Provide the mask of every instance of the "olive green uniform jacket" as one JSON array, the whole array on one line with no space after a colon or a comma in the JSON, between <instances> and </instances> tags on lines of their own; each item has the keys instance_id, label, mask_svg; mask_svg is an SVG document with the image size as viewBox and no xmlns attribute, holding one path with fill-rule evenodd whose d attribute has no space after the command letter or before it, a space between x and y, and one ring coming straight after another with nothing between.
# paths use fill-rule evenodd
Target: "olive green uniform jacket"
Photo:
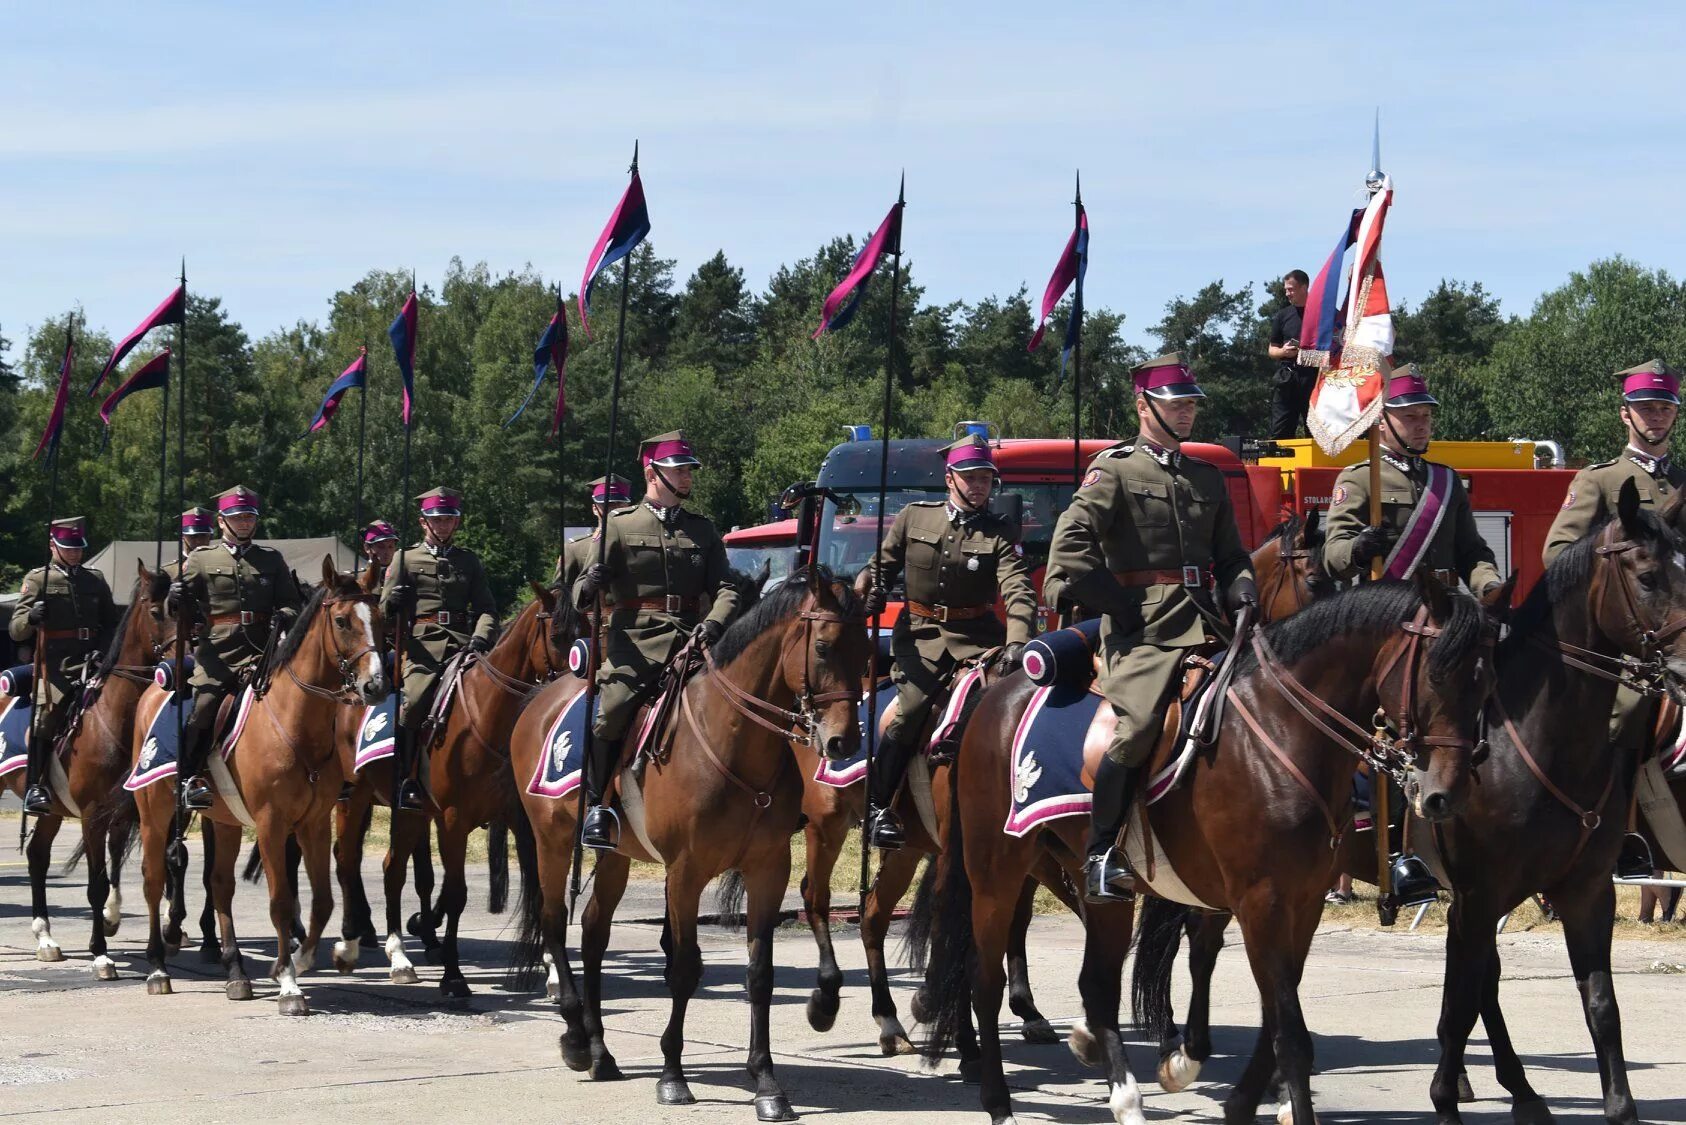
<instances>
[{"instance_id":1,"label":"olive green uniform jacket","mask_svg":"<svg viewBox=\"0 0 1686 1125\"><path fill-rule=\"evenodd\" d=\"M107 582L99 573L82 566L70 569L55 562L50 567L33 569L26 574L8 629L11 639L22 646L36 640L37 628L27 620L35 604L44 604L46 616L40 628L49 632L76 630L76 635L46 640L43 654L46 674L32 687L34 705L42 709L41 717L57 723L67 712L74 688L89 660L96 660L110 644L120 617Z\"/></svg>"},{"instance_id":2,"label":"olive green uniform jacket","mask_svg":"<svg viewBox=\"0 0 1686 1125\"><path fill-rule=\"evenodd\" d=\"M491 643L497 631L497 608L483 565L474 551L450 544L436 551L421 543L397 553L388 567L381 595L382 614L395 622L401 612L405 614L405 646L402 654L403 708L399 721L406 729L416 730L426 719L440 678L448 661L474 637ZM400 606L400 578L414 590L414 606Z\"/></svg>"},{"instance_id":3,"label":"olive green uniform jacket","mask_svg":"<svg viewBox=\"0 0 1686 1125\"><path fill-rule=\"evenodd\" d=\"M1503 580L1498 571L1494 554L1477 529L1468 495L1460 477L1454 472L1452 488L1435 534L1419 566L1461 579L1476 595ZM1370 483L1369 460L1345 468L1337 478L1326 523L1325 568L1335 579L1353 578L1360 568L1352 559L1355 538L1370 523ZM1381 469L1382 525L1390 529L1396 543L1421 499L1428 482L1430 462L1420 458L1400 458L1383 455Z\"/></svg>"},{"instance_id":4,"label":"olive green uniform jacket","mask_svg":"<svg viewBox=\"0 0 1686 1125\"><path fill-rule=\"evenodd\" d=\"M285 627L303 607L304 595L280 551L253 543L236 552L221 541L199 548L188 555L180 580L189 599L198 630L191 687L227 691L262 656L275 617L280 616ZM247 620L227 619L215 624L215 618L246 613Z\"/></svg>"}]
</instances>

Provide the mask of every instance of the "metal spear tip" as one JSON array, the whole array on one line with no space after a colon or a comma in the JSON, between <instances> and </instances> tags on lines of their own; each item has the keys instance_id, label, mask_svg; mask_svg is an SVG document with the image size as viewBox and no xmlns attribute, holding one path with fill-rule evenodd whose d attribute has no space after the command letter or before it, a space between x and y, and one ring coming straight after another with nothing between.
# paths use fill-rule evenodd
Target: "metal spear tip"
<instances>
[{"instance_id":1,"label":"metal spear tip","mask_svg":"<svg viewBox=\"0 0 1686 1125\"><path fill-rule=\"evenodd\" d=\"M1385 186L1386 178L1380 167L1379 110L1379 106L1375 112L1370 170L1365 179L1366 188L1372 193L1379 191Z\"/></svg>"}]
</instances>

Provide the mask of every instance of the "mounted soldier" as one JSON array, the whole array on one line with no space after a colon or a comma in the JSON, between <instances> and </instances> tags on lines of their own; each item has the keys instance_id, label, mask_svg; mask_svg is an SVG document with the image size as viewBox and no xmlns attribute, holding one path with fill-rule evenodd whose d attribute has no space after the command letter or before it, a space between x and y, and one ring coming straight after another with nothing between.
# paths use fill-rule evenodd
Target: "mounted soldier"
<instances>
[{"instance_id":1,"label":"mounted soldier","mask_svg":"<svg viewBox=\"0 0 1686 1125\"><path fill-rule=\"evenodd\" d=\"M371 568L384 575L397 551L399 537L396 529L387 521L378 519L371 522L363 529L361 546L363 555L369 562Z\"/></svg>"},{"instance_id":2,"label":"mounted soldier","mask_svg":"<svg viewBox=\"0 0 1686 1125\"><path fill-rule=\"evenodd\" d=\"M933 709L946 694L958 667L1004 645L997 667L1005 674L1017 667L1022 648L1033 632L1037 602L1018 540L1018 529L1007 519L989 511L989 501L999 477L988 441L975 435L946 446L945 501L914 501L898 511L874 560L856 577L856 590L864 596L868 615L882 610L887 588L900 575L905 575L905 609L895 623L891 644L898 707L875 751L868 795L867 834L870 845L894 851L905 844L904 829L893 810L894 799ZM994 615L997 594L1006 601L1006 625Z\"/></svg>"},{"instance_id":3,"label":"mounted soldier","mask_svg":"<svg viewBox=\"0 0 1686 1125\"><path fill-rule=\"evenodd\" d=\"M583 781L588 808L580 834L586 847L611 850L618 844L619 821L604 801L605 788L620 759L628 724L660 675L689 637L711 646L722 635L738 609L738 591L731 577L724 545L712 521L681 506L692 492L693 472L701 463L681 430L641 441L639 452L646 491L642 503L607 514L601 542L573 588L574 603L584 611L592 611L600 595L605 616L602 659L596 678L597 708ZM713 601L706 617L701 616L704 598Z\"/></svg>"},{"instance_id":4,"label":"mounted soldier","mask_svg":"<svg viewBox=\"0 0 1686 1125\"><path fill-rule=\"evenodd\" d=\"M1679 412L1680 373L1658 359L1614 373L1623 393L1619 411L1627 441L1622 453L1615 459L1587 466L1576 474L1546 540L1542 556L1547 566L1566 548L1616 513L1617 499L1624 482L1634 482L1642 508L1660 509L1686 485L1686 469L1674 463L1670 454L1671 437ZM1647 750L1657 713L1657 702L1623 685L1618 687L1610 724L1611 749L1618 757L1633 754L1636 760ZM1650 877L1654 860L1642 836L1629 831L1618 859L1617 874L1623 878Z\"/></svg>"},{"instance_id":5,"label":"mounted soldier","mask_svg":"<svg viewBox=\"0 0 1686 1125\"><path fill-rule=\"evenodd\" d=\"M1250 560L1242 544L1225 478L1216 467L1182 453L1204 395L1178 352L1134 367L1135 404L1141 429L1134 443L1113 446L1095 457L1071 504L1058 520L1051 544L1047 581L1069 601L1102 614L1100 689L1117 714L1117 728L1095 778L1085 873L1085 898L1111 902L1134 896L1134 877L1118 841L1136 794L1140 774L1160 735L1165 713L1181 683L1184 657L1211 642L1206 623L1215 617L1214 586L1231 612L1258 602Z\"/></svg>"},{"instance_id":6,"label":"mounted soldier","mask_svg":"<svg viewBox=\"0 0 1686 1125\"><path fill-rule=\"evenodd\" d=\"M1344 469L1336 479L1327 519L1323 562L1330 576L1343 580L1367 575L1374 560L1384 558L1383 578L1409 580L1426 567L1449 589L1462 582L1486 604L1504 595L1505 587L1492 550L1478 531L1466 489L1456 469L1424 458L1431 443L1435 408L1439 405L1416 364L1397 369L1388 382L1380 438L1381 453L1380 486L1382 517L1380 525L1370 525L1370 462L1366 459ZM1407 848L1393 863L1392 883L1399 905L1410 906L1433 900L1440 888L1425 864Z\"/></svg>"},{"instance_id":7,"label":"mounted soldier","mask_svg":"<svg viewBox=\"0 0 1686 1125\"><path fill-rule=\"evenodd\" d=\"M11 639L19 645L33 644L36 650L32 703L36 710L27 758L24 806L29 815L46 815L52 812L52 799L45 779L52 747L68 720L90 662L96 661L112 639L120 617L104 576L81 565L87 546L85 518L71 517L50 522L50 565L27 572L8 628Z\"/></svg>"},{"instance_id":8,"label":"mounted soldier","mask_svg":"<svg viewBox=\"0 0 1686 1125\"><path fill-rule=\"evenodd\" d=\"M182 560L170 559L163 564L162 570L172 582L179 578L185 558L201 547L209 545L215 537L217 531L215 514L207 508L196 506L182 512L180 519L180 539L182 555Z\"/></svg>"},{"instance_id":9,"label":"mounted soldier","mask_svg":"<svg viewBox=\"0 0 1686 1125\"><path fill-rule=\"evenodd\" d=\"M394 799L396 807L417 812L425 807L425 796L415 774L418 735L429 719L438 685L448 663L465 648L482 655L490 649L498 627L496 604L482 562L475 553L451 542L461 524L462 494L453 488L437 487L418 497L423 542L396 554L388 566L382 593L382 612L392 618L403 616L405 642L400 656L403 675L402 696L395 766L398 778Z\"/></svg>"},{"instance_id":10,"label":"mounted soldier","mask_svg":"<svg viewBox=\"0 0 1686 1125\"><path fill-rule=\"evenodd\" d=\"M212 791L203 774L210 752L219 710L224 700L248 683L275 632L286 630L303 606L305 597L280 551L252 542L262 506L258 494L239 485L214 497L221 541L195 549L186 559L181 575L171 583L166 606L199 625L192 675L193 704L180 763L184 804L188 809L205 810L212 806Z\"/></svg>"},{"instance_id":11,"label":"mounted soldier","mask_svg":"<svg viewBox=\"0 0 1686 1125\"><path fill-rule=\"evenodd\" d=\"M559 560L555 583L560 591L570 591L583 572L595 559L595 549L608 514L628 506L631 501L630 482L616 473L593 480L590 484L594 531L567 541Z\"/></svg>"}]
</instances>

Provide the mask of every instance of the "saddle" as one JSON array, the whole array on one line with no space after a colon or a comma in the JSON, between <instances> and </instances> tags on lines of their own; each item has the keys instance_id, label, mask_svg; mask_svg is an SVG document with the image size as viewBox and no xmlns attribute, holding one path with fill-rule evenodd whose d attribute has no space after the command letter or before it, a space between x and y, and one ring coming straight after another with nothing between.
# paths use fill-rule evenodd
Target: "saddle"
<instances>
[{"instance_id":1,"label":"saddle","mask_svg":"<svg viewBox=\"0 0 1686 1125\"><path fill-rule=\"evenodd\" d=\"M614 763L605 791L606 800L617 792L623 764L630 760L635 774L641 779L645 765L652 761L665 762L671 751L671 737L681 693L692 678L706 666L706 657L701 645L694 639L686 641L662 667L645 692L645 700L634 713L630 730L634 733L623 742L619 759Z\"/></svg>"},{"instance_id":2,"label":"saddle","mask_svg":"<svg viewBox=\"0 0 1686 1125\"><path fill-rule=\"evenodd\" d=\"M1147 762L1147 777L1158 779L1176 758L1180 766L1170 784L1181 778L1183 759L1191 759L1196 751L1212 749L1222 715L1223 695L1233 675L1234 663L1224 650L1211 646L1191 652L1184 660L1183 678L1176 696L1167 707L1161 726L1161 733ZM1102 707L1085 740L1082 778L1086 787L1092 790L1096 773L1116 728L1116 714L1108 707ZM1159 795L1142 786L1142 800Z\"/></svg>"},{"instance_id":3,"label":"saddle","mask_svg":"<svg viewBox=\"0 0 1686 1125\"><path fill-rule=\"evenodd\" d=\"M465 647L452 656L441 673L439 685L433 696L427 716L418 733L416 746L430 750L438 738L443 736L463 676L479 659L480 655Z\"/></svg>"}]
</instances>

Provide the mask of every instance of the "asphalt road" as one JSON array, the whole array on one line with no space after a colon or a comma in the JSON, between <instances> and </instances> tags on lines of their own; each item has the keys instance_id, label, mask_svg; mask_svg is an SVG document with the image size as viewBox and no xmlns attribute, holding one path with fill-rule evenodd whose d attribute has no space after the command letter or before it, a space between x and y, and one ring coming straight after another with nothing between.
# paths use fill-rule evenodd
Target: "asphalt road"
<instances>
[{"instance_id":1,"label":"asphalt road","mask_svg":"<svg viewBox=\"0 0 1686 1125\"><path fill-rule=\"evenodd\" d=\"M555 1006L502 986L508 920L485 913L484 871L472 871L472 905L463 926L463 953L475 995L466 1001L444 1001L413 940L421 984L392 985L381 952L366 949L357 972L343 976L329 968L327 948L302 984L313 1014L295 1019L278 1015L275 985L262 977L274 952L262 889L241 885L237 914L258 996L248 1003L225 1000L217 967L200 965L191 948L174 960L172 996L147 995L136 868L131 870L122 931L112 941L121 979L96 982L85 949L89 920L78 875L53 878L54 931L68 958L52 965L35 959L22 858L8 848L0 862L0 1116L77 1121L345 1121L753 1122L749 1087L742 1067L748 1031L741 934L705 929L705 984L690 1009L687 1055L697 1106L665 1109L654 1103L660 1032L668 1014L658 945L659 883L634 884L615 932L606 987L609 1038L628 1080L594 1084L560 1065ZM1321 1069L1313 1084L1322 1122L1426 1122L1439 998L1439 939L1428 935L1329 929L1319 937L1301 990ZM932 1075L912 1057L881 1058L865 992L864 963L853 929L839 928L838 949L847 973L842 1014L830 1033L814 1033L803 1016L816 954L806 930L788 926L779 932L773 1032L779 1078L803 1118L833 1122L983 1122L974 1087L960 1083L951 1063ZM1536 1085L1562 1120L1601 1120L1596 1066L1560 940L1546 933L1505 935L1505 1001L1513 1032ZM1686 944L1632 941L1616 945L1618 981L1632 1081L1646 1121L1686 1121L1686 977L1663 970L1686 959ZM1132 1051L1151 1120L1219 1120L1218 1107L1253 1043L1259 1002L1235 936L1219 964L1213 1013L1217 1056L1191 1091L1167 1096L1152 1082L1154 1052L1144 1044ZM1035 1046L1008 1037L1008 1064L1020 1121L1108 1122L1104 1086L1062 1046ZM1033 928L1031 974L1042 1010L1057 1022L1076 1015L1081 931L1069 917L1045 917ZM1469 1054L1475 1089L1484 1100L1500 1093L1479 1038ZM1510 1121L1507 1104L1487 1099L1468 1107L1469 1122ZM913 980L900 970L894 983L904 1016Z\"/></svg>"}]
</instances>

